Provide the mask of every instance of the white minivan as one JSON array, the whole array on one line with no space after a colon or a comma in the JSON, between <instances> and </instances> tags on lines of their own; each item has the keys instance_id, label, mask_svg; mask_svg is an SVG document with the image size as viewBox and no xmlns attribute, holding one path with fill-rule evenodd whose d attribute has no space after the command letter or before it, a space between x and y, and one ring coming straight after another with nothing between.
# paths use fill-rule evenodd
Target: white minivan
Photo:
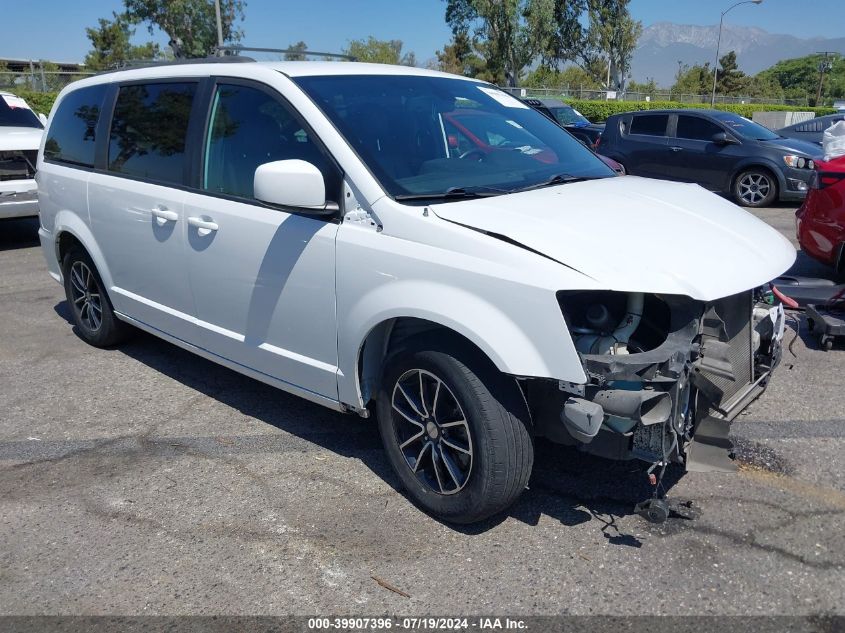
<instances>
[{"instance_id":1,"label":"white minivan","mask_svg":"<svg viewBox=\"0 0 845 633\"><path fill-rule=\"evenodd\" d=\"M38 158L41 241L51 275L64 285L79 336L95 346L115 346L134 326L237 371L339 411L376 417L387 455L404 489L420 507L447 521L471 523L507 508L525 488L531 474L535 436L613 459L642 459L660 474L672 461L689 466L713 459L713 446L725 445L729 421L762 391L779 359L784 312L764 300L762 286L791 266L796 252L786 239L750 214L697 186L619 176L555 123L489 83L416 68L341 62L251 62L234 56L207 63L170 64L104 74L69 85L56 100Z\"/></svg>"}]
</instances>

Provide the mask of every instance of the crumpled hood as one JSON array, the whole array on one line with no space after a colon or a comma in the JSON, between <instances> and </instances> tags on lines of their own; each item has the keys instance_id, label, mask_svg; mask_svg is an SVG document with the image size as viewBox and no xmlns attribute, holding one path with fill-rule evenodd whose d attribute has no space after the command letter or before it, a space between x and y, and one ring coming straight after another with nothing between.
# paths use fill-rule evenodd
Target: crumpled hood
<instances>
[{"instance_id":1,"label":"crumpled hood","mask_svg":"<svg viewBox=\"0 0 845 633\"><path fill-rule=\"evenodd\" d=\"M687 295L698 300L709 301L763 285L791 267L797 253L789 241L777 231L734 204L695 185L626 176L555 186L521 193L431 206L438 217L475 229L502 236L553 259L594 279L602 289Z\"/></svg>"},{"instance_id":2,"label":"crumpled hood","mask_svg":"<svg viewBox=\"0 0 845 633\"><path fill-rule=\"evenodd\" d=\"M25 127L8 127L0 126L0 151L17 150L38 150L40 146L41 141L44 130L39 128Z\"/></svg>"}]
</instances>

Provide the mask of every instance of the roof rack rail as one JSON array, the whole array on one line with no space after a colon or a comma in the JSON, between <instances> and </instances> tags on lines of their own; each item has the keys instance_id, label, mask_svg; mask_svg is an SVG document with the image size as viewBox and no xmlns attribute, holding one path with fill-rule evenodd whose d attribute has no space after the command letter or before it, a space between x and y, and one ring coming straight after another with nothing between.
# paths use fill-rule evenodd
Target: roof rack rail
<instances>
[{"instance_id":1,"label":"roof rack rail","mask_svg":"<svg viewBox=\"0 0 845 633\"><path fill-rule=\"evenodd\" d=\"M323 57L344 59L350 61L359 61L356 56L339 53L332 53L295 49L284 49L251 47L246 47L237 45L231 46L218 46L216 50L218 54L223 53L223 58L233 57L237 57L241 51L258 52L307 55Z\"/></svg>"},{"instance_id":2,"label":"roof rack rail","mask_svg":"<svg viewBox=\"0 0 845 633\"><path fill-rule=\"evenodd\" d=\"M98 74L106 74L135 69L166 66L173 66L195 64L222 63L240 63L255 62L256 60L247 56L235 55L227 55L225 56L210 56L202 58L191 58L171 60L132 60L126 61L117 67L102 71Z\"/></svg>"}]
</instances>

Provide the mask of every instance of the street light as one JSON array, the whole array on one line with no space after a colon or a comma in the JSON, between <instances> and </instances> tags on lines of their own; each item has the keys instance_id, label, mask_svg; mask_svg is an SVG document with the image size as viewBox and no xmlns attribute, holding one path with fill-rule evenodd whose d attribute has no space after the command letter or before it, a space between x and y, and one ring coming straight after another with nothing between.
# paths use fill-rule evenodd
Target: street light
<instances>
[{"instance_id":1,"label":"street light","mask_svg":"<svg viewBox=\"0 0 845 633\"><path fill-rule=\"evenodd\" d=\"M713 86L711 98L711 108L715 107L715 100L719 59L720 47L723 23L725 15L738 6L745 4L753 4L757 5L761 4L764 0L743 0L736 3L721 13L717 44L716 57L714 64L714 71Z\"/></svg>"}]
</instances>

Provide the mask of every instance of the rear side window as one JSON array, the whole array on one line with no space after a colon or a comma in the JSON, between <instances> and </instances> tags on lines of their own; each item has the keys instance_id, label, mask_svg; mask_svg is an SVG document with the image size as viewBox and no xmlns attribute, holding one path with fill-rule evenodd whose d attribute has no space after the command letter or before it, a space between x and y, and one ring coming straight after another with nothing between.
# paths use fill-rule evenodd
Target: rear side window
<instances>
[{"instance_id":1,"label":"rear side window","mask_svg":"<svg viewBox=\"0 0 845 633\"><path fill-rule=\"evenodd\" d=\"M115 105L110 132L108 158L108 170L120 174L167 183L181 183L183 179L183 169L185 161L185 148L190 112L196 90L196 82L130 85L121 87Z\"/></svg>"},{"instance_id":2,"label":"rear side window","mask_svg":"<svg viewBox=\"0 0 845 633\"><path fill-rule=\"evenodd\" d=\"M629 134L634 134L654 136L665 136L669 117L668 115L638 115L633 117L629 132Z\"/></svg>"},{"instance_id":3,"label":"rear side window","mask_svg":"<svg viewBox=\"0 0 845 633\"><path fill-rule=\"evenodd\" d=\"M49 161L90 168L94 167L95 143L95 133L107 86L103 84L76 90L67 95L60 103L50 125L44 150L44 158Z\"/></svg>"},{"instance_id":4,"label":"rear side window","mask_svg":"<svg viewBox=\"0 0 845 633\"><path fill-rule=\"evenodd\" d=\"M676 136L680 138L705 141L711 141L714 135L724 131L721 127L706 119L699 117L684 115L680 115L678 119Z\"/></svg>"}]
</instances>

